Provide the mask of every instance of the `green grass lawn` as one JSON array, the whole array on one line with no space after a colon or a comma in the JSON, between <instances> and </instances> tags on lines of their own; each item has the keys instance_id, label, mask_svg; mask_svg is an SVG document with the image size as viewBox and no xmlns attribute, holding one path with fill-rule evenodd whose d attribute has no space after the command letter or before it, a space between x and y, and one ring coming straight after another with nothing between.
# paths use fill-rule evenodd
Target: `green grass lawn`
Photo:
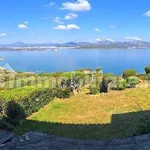
<instances>
[{"instance_id":1,"label":"green grass lawn","mask_svg":"<svg viewBox=\"0 0 150 150\"><path fill-rule=\"evenodd\" d=\"M59 136L76 138L91 139L95 139L118 138L123 138L134 135L137 131L140 123L140 119L146 115L150 115L150 89L136 88L138 89L128 89L124 91L111 91L107 94L100 94L96 96L91 96L87 94L89 90L84 89L81 93L68 99L56 99L43 108L38 112L29 117L23 124L17 127L14 131L16 135L20 135L26 132L31 131L39 131Z\"/></svg>"}]
</instances>

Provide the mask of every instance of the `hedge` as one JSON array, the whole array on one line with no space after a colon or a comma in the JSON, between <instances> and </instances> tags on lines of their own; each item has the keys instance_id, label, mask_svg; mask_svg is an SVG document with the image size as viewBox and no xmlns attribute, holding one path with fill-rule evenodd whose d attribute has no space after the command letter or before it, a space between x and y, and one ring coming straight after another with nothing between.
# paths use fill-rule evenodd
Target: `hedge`
<instances>
[{"instance_id":1,"label":"hedge","mask_svg":"<svg viewBox=\"0 0 150 150\"><path fill-rule=\"evenodd\" d=\"M48 88L37 88L25 87L23 88L16 89L10 90L5 90L0 92L0 96L2 100L3 100L7 103L12 100L16 102L22 107L23 107L24 111L26 115L27 116L28 116L37 111L41 108L48 104L48 103L54 99L54 97L63 98L69 98L71 95L71 90L67 89L60 89L54 88L56 89Z\"/></svg>"},{"instance_id":2,"label":"hedge","mask_svg":"<svg viewBox=\"0 0 150 150\"><path fill-rule=\"evenodd\" d=\"M0 98L6 101L15 100L15 101L19 101L27 97L28 97L33 93L41 89L37 88L39 87L35 87L29 86L31 87L25 87L13 89L5 90L1 90L0 93Z\"/></svg>"}]
</instances>

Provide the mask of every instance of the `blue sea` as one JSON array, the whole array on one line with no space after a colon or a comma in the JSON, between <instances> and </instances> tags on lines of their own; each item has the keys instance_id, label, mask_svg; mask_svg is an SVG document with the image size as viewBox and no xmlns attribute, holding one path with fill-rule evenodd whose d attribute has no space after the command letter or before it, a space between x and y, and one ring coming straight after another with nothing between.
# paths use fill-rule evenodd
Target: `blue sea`
<instances>
[{"instance_id":1,"label":"blue sea","mask_svg":"<svg viewBox=\"0 0 150 150\"><path fill-rule=\"evenodd\" d=\"M6 64L11 66L15 71L22 71L39 73L44 72L57 72L72 71L77 69L86 68L96 69L98 67L102 67L104 73L107 73L112 72L117 75L120 75L124 70L129 69L134 69L139 73L143 73L144 71L144 67L148 65L150 65L150 50L135 49L127 50L95 50L69 49L62 49L64 50L53 51L49 50L41 51L0 51L0 57L2 57L5 59L0 61L0 65L3 66Z\"/></svg>"}]
</instances>

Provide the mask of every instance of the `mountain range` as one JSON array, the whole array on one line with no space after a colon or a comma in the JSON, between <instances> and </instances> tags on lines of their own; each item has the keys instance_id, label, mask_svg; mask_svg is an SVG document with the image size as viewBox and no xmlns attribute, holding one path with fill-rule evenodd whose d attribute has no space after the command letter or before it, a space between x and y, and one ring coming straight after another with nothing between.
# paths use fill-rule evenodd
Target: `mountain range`
<instances>
[{"instance_id":1,"label":"mountain range","mask_svg":"<svg viewBox=\"0 0 150 150\"><path fill-rule=\"evenodd\" d=\"M10 44L0 45L0 48L4 48L17 47L49 47L53 46L58 47L68 47L81 48L79 49L86 48L93 48L108 49L119 48L123 48L130 49L128 48L142 49L140 48L146 49L150 48L150 42L143 41L139 40L129 41L118 41L106 40L102 40L104 41L99 41L95 43L83 42L71 42L58 44L54 43L38 44L28 44L21 42L14 43Z\"/></svg>"}]
</instances>

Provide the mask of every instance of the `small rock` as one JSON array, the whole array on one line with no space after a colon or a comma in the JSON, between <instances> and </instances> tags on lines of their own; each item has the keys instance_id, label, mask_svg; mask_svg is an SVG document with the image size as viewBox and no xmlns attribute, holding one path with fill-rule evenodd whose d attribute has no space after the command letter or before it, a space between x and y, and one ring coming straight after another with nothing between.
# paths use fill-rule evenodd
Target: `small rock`
<instances>
[{"instance_id":1,"label":"small rock","mask_svg":"<svg viewBox=\"0 0 150 150\"><path fill-rule=\"evenodd\" d=\"M21 144L23 142L25 141L22 139L20 139Z\"/></svg>"},{"instance_id":2,"label":"small rock","mask_svg":"<svg viewBox=\"0 0 150 150\"><path fill-rule=\"evenodd\" d=\"M30 139L28 135L25 135L25 138L28 142Z\"/></svg>"}]
</instances>

